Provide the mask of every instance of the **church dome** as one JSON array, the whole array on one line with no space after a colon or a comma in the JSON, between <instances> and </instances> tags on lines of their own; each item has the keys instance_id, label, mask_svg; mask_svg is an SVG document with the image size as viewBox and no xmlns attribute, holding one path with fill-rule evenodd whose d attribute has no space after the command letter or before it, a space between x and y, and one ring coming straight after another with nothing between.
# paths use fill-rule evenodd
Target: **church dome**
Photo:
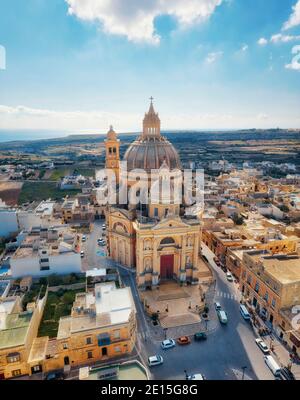
<instances>
[{"instance_id":1,"label":"church dome","mask_svg":"<svg viewBox=\"0 0 300 400\"><path fill-rule=\"evenodd\" d=\"M170 170L177 169L181 169L181 164L179 156L172 144L164 137L160 133L160 120L157 113L155 113L152 101L152 98L149 110L145 115L143 123L143 134L139 137L130 145L125 154L124 159L127 163L127 170L138 169L143 169L149 172L152 170L158 170L165 161Z\"/></svg>"}]
</instances>

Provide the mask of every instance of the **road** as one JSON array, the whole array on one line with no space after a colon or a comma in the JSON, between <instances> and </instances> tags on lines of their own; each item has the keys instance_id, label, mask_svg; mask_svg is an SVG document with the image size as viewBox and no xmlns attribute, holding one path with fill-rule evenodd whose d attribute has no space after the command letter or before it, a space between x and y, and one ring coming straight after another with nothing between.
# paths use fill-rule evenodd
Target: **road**
<instances>
[{"instance_id":1,"label":"road","mask_svg":"<svg viewBox=\"0 0 300 400\"><path fill-rule=\"evenodd\" d=\"M138 328L136 349L142 362L146 365L149 355L160 354L164 357L163 365L151 368L150 375L152 379L173 380L185 379L184 369L189 373L202 373L208 380L215 380L242 379L242 368L246 366L245 379L273 380L274 376L265 364L262 353L255 343L255 337L250 324L243 319L239 311L240 294L236 284L227 281L225 273L217 267L213 260L214 255L203 243L203 253L207 258L215 273L216 282L215 291L215 301L219 302L228 315L228 323L225 327L219 323L213 306L209 312L209 319L214 322L214 329L208 333L208 339L204 342L193 342L186 346L179 346L165 351L161 349L160 342L153 337L151 327L143 311L143 307L140 301L135 284L135 276L133 272L102 256L96 255L99 248L97 244L97 238L101 236L103 220L95 222L93 231L85 244L86 251L87 269L104 266L111 266L118 267L122 281L127 286L131 287L136 307Z\"/></svg>"},{"instance_id":2,"label":"road","mask_svg":"<svg viewBox=\"0 0 300 400\"><path fill-rule=\"evenodd\" d=\"M83 261L83 270L85 271L93 268L97 268L106 267L111 265L111 261L106 257L107 252L105 246L99 246L97 242L98 238L104 237L102 238L107 239L103 234L102 224L106 221L103 219L93 222L93 228L90 234L85 235L87 239L86 242L82 243L82 249L85 254Z\"/></svg>"}]
</instances>

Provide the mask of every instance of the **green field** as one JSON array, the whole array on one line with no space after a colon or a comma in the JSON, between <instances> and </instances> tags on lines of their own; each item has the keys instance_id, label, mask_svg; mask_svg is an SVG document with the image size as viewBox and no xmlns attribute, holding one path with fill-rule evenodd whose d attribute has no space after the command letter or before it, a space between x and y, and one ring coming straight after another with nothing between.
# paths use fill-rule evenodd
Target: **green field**
<instances>
[{"instance_id":1,"label":"green field","mask_svg":"<svg viewBox=\"0 0 300 400\"><path fill-rule=\"evenodd\" d=\"M61 190L57 187L55 182L44 182L25 182L22 187L18 202L18 204L22 204L27 202L47 200L48 199L61 199L68 195L73 196L82 191L80 190Z\"/></svg>"},{"instance_id":2,"label":"green field","mask_svg":"<svg viewBox=\"0 0 300 400\"><path fill-rule=\"evenodd\" d=\"M72 168L67 168L68 167L64 168L59 168L54 170L49 179L54 181L58 181L65 176L70 175L72 175L73 171Z\"/></svg>"},{"instance_id":3,"label":"green field","mask_svg":"<svg viewBox=\"0 0 300 400\"><path fill-rule=\"evenodd\" d=\"M76 168L75 170L74 168L74 173L76 173L80 175L82 175L86 177L90 177L95 178L95 169L89 168Z\"/></svg>"},{"instance_id":4,"label":"green field","mask_svg":"<svg viewBox=\"0 0 300 400\"><path fill-rule=\"evenodd\" d=\"M39 329L38 336L48 336L51 338L56 337L58 329L59 323L59 318L70 315L75 296L79 291L69 290L65 290L61 289L57 292L49 292L42 319Z\"/></svg>"}]
</instances>

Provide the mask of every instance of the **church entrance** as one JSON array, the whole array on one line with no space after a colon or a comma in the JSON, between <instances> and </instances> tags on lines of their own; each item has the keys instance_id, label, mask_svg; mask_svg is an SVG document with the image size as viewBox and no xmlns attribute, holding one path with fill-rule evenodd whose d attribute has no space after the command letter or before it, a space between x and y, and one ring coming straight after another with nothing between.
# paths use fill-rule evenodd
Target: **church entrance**
<instances>
[{"instance_id":1,"label":"church entrance","mask_svg":"<svg viewBox=\"0 0 300 400\"><path fill-rule=\"evenodd\" d=\"M174 267L174 255L162 255L160 258L160 278L163 280L169 279L173 279Z\"/></svg>"}]
</instances>

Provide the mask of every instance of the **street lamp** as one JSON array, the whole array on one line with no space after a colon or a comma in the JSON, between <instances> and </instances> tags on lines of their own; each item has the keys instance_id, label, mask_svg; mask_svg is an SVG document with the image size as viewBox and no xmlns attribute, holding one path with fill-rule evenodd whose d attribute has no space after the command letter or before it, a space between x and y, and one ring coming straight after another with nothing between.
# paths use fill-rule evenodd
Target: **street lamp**
<instances>
[{"instance_id":1,"label":"street lamp","mask_svg":"<svg viewBox=\"0 0 300 400\"><path fill-rule=\"evenodd\" d=\"M164 334L166 340L167 338L167 332L168 328L164 328Z\"/></svg>"},{"instance_id":2,"label":"street lamp","mask_svg":"<svg viewBox=\"0 0 300 400\"><path fill-rule=\"evenodd\" d=\"M243 373L242 374L242 380L244 380L245 371L247 368L247 366L243 366L242 369Z\"/></svg>"}]
</instances>

